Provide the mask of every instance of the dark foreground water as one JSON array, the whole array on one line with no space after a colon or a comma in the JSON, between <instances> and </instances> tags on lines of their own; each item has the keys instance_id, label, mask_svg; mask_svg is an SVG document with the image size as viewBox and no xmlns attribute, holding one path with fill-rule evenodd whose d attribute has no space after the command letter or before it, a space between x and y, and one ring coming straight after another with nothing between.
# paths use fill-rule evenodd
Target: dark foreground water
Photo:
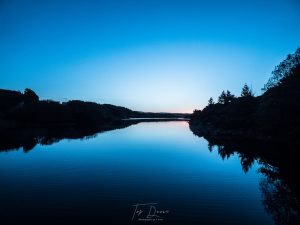
<instances>
[{"instance_id":1,"label":"dark foreground water","mask_svg":"<svg viewBox=\"0 0 300 225\"><path fill-rule=\"evenodd\" d=\"M174 122L144 122L122 129L105 132L88 139L69 140L65 139L51 145L38 145L30 151L25 153L22 149L4 152L0 152L0 224L136 224L265 224L274 224L272 216L266 209L264 187L267 178L259 170L260 164L255 160L246 168L241 165L241 156L236 153L232 154L229 158L220 156L220 151L213 148L209 152L207 141L194 135L189 129L188 123L184 121Z\"/></svg>"}]
</instances>

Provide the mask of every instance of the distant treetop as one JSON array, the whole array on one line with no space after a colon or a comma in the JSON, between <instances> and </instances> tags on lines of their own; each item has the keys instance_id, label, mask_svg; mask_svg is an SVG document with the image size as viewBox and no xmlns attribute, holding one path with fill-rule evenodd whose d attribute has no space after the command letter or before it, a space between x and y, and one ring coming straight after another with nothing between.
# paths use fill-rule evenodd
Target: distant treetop
<instances>
[{"instance_id":1,"label":"distant treetop","mask_svg":"<svg viewBox=\"0 0 300 225\"><path fill-rule=\"evenodd\" d=\"M215 104L215 103L212 97L210 97L210 99L208 101L208 105L212 105Z\"/></svg>"},{"instance_id":2,"label":"distant treetop","mask_svg":"<svg viewBox=\"0 0 300 225\"><path fill-rule=\"evenodd\" d=\"M231 102L235 99L235 96L232 94L231 93L229 90L225 91L227 92L223 91L222 92L218 99L218 103L223 104L227 104Z\"/></svg>"},{"instance_id":3,"label":"distant treetop","mask_svg":"<svg viewBox=\"0 0 300 225\"><path fill-rule=\"evenodd\" d=\"M242 97L253 97L254 96L254 92L253 94L251 87L250 89L249 86L246 84L245 84L242 89L241 96Z\"/></svg>"}]
</instances>

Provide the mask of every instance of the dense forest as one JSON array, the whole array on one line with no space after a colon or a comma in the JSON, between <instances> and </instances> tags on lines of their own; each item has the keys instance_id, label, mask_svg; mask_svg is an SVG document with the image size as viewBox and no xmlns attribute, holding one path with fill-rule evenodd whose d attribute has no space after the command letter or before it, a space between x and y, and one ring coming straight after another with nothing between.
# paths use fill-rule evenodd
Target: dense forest
<instances>
[{"instance_id":1,"label":"dense forest","mask_svg":"<svg viewBox=\"0 0 300 225\"><path fill-rule=\"evenodd\" d=\"M84 126L90 126L105 122L111 121L123 118L129 118L133 113L133 111L123 107L106 104L99 104L91 102L87 102L76 100L61 103L51 100L40 100L37 94L30 89L25 89L24 93L7 90L0 90L0 117L2 126L22 125L23 126L48 126L73 124Z\"/></svg>"},{"instance_id":2,"label":"dense forest","mask_svg":"<svg viewBox=\"0 0 300 225\"><path fill-rule=\"evenodd\" d=\"M195 110L191 117L190 126L193 131L201 136L212 137L217 137L223 139L230 139L234 137L235 139L273 141L283 142L288 141L294 141L300 134L300 48L298 48L294 54L289 54L274 70L271 77L262 89L263 94L255 97L251 89L247 84L245 84L239 97L234 96L230 91L223 91L216 102L210 97L208 104L203 110Z\"/></svg>"}]
</instances>

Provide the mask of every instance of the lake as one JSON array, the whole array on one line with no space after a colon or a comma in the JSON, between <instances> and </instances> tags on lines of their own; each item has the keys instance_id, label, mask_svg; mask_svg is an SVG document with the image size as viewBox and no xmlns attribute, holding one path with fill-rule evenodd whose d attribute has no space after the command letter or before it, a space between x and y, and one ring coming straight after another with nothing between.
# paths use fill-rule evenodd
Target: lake
<instances>
[{"instance_id":1,"label":"lake","mask_svg":"<svg viewBox=\"0 0 300 225\"><path fill-rule=\"evenodd\" d=\"M142 122L122 129L118 129L97 134L88 138L76 139L63 139L49 145L38 144L32 150L25 152L22 149L0 152L0 224L69 224L73 223L84 224L250 224L275 224L272 216L266 209L264 202L266 193L262 191L267 178L265 174L260 172L261 162L256 158L245 170L241 163L241 154L233 153L228 157L220 156L220 149L216 147L208 148L209 144L205 139L194 135L189 128L188 121L164 121L162 122Z\"/></svg>"}]
</instances>

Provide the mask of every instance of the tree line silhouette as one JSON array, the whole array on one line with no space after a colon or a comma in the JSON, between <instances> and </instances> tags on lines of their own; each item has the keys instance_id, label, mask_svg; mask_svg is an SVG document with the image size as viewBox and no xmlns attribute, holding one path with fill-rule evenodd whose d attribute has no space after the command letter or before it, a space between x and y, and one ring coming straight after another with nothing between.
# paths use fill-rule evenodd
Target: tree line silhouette
<instances>
[{"instance_id":1,"label":"tree line silhouette","mask_svg":"<svg viewBox=\"0 0 300 225\"><path fill-rule=\"evenodd\" d=\"M59 126L75 125L79 126L96 127L105 123L109 123L112 121L120 120L134 117L139 118L143 118L147 117L152 118L157 118L161 117L166 118L175 118L188 116L188 114L170 113L149 113L134 111L124 107L111 105L112 104L100 104L93 102L88 102L77 100L73 100L66 102L61 102L50 100L40 100L38 95L33 90L26 88L24 92L0 89L0 131L6 128L12 128L20 126L38 126L43 127L60 125Z\"/></svg>"},{"instance_id":2,"label":"tree line silhouette","mask_svg":"<svg viewBox=\"0 0 300 225\"><path fill-rule=\"evenodd\" d=\"M234 101L236 99L235 95L231 94L231 93L228 89L225 93L225 91L222 91L221 95L218 98L218 103L221 104L227 104ZM251 88L246 84L245 84L242 89L240 98L241 97L244 98L249 98L254 97L254 94ZM212 105L215 104L215 103L212 97L210 97L208 101L208 105Z\"/></svg>"},{"instance_id":3,"label":"tree line silhouette","mask_svg":"<svg viewBox=\"0 0 300 225\"><path fill-rule=\"evenodd\" d=\"M24 93L13 91L0 89L0 116L1 124L20 125L36 125L43 126L59 124L73 124L91 126L107 121L111 121L123 118L129 118L133 113L133 111L124 107L110 105L108 104L99 104L91 102L86 102L78 100L73 100L61 103L53 100L40 100L37 94L33 90L26 88Z\"/></svg>"},{"instance_id":4,"label":"tree line silhouette","mask_svg":"<svg viewBox=\"0 0 300 225\"><path fill-rule=\"evenodd\" d=\"M300 48L298 48L294 54L289 54L274 70L271 77L263 88L264 92L259 96L255 96L251 88L246 83L242 88L240 97L235 96L228 90L222 92L215 103L212 97L208 100L208 105L202 110L196 110L192 113L190 124L196 128L204 134L219 136L233 135L242 138L267 140L265 139L276 140L294 140L300 133Z\"/></svg>"}]
</instances>

